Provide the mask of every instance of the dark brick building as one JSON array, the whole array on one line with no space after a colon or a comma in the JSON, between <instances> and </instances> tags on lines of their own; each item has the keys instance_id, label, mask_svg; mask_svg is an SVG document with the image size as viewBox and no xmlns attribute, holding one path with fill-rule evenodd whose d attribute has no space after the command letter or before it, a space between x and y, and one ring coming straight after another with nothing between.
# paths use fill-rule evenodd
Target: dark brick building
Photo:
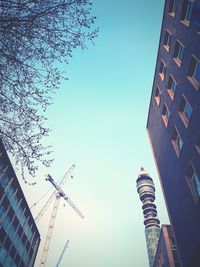
<instances>
[{"instance_id":1,"label":"dark brick building","mask_svg":"<svg viewBox=\"0 0 200 267\"><path fill-rule=\"evenodd\" d=\"M171 225L162 225L156 253L153 267L180 267L179 261L177 255L177 251L174 236L173 232L171 228Z\"/></svg>"},{"instance_id":2,"label":"dark brick building","mask_svg":"<svg viewBox=\"0 0 200 267\"><path fill-rule=\"evenodd\" d=\"M200 0L166 0L165 5L158 53L152 91L147 124L147 129L159 175L166 203L171 224L173 228L181 262L181 266L186 267L200 267Z\"/></svg>"}]
</instances>

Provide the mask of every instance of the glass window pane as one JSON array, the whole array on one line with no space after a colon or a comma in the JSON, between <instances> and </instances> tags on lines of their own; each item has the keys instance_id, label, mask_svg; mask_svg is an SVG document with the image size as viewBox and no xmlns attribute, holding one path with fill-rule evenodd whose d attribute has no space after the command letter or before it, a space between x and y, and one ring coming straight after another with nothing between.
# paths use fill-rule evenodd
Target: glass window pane
<instances>
[{"instance_id":1,"label":"glass window pane","mask_svg":"<svg viewBox=\"0 0 200 267\"><path fill-rule=\"evenodd\" d=\"M194 78L200 85L200 63L198 62L197 61L194 73Z\"/></svg>"},{"instance_id":2,"label":"glass window pane","mask_svg":"<svg viewBox=\"0 0 200 267\"><path fill-rule=\"evenodd\" d=\"M180 43L178 54L177 58L178 57L181 62L183 58L184 48Z\"/></svg>"},{"instance_id":3,"label":"glass window pane","mask_svg":"<svg viewBox=\"0 0 200 267\"><path fill-rule=\"evenodd\" d=\"M174 80L172 83L172 84L171 88L174 93L175 93L176 88L176 84Z\"/></svg>"},{"instance_id":4,"label":"glass window pane","mask_svg":"<svg viewBox=\"0 0 200 267\"><path fill-rule=\"evenodd\" d=\"M184 112L188 120L191 118L192 112L193 110L190 104L187 103L185 106L185 108Z\"/></svg>"},{"instance_id":5,"label":"glass window pane","mask_svg":"<svg viewBox=\"0 0 200 267\"><path fill-rule=\"evenodd\" d=\"M192 13L192 9L193 3L189 1L188 2L186 13L185 19L189 21L191 20Z\"/></svg>"},{"instance_id":6,"label":"glass window pane","mask_svg":"<svg viewBox=\"0 0 200 267\"><path fill-rule=\"evenodd\" d=\"M180 136L177 136L177 144L179 148L179 150L181 150L183 146L183 142Z\"/></svg>"},{"instance_id":7,"label":"glass window pane","mask_svg":"<svg viewBox=\"0 0 200 267\"><path fill-rule=\"evenodd\" d=\"M169 9L169 13L175 13L176 12L177 0L171 0L170 2Z\"/></svg>"},{"instance_id":8,"label":"glass window pane","mask_svg":"<svg viewBox=\"0 0 200 267\"><path fill-rule=\"evenodd\" d=\"M200 179L195 172L193 180L195 190L198 196L199 198L200 196Z\"/></svg>"},{"instance_id":9,"label":"glass window pane","mask_svg":"<svg viewBox=\"0 0 200 267\"><path fill-rule=\"evenodd\" d=\"M3 263L7 254L7 252L5 248L3 247L1 247L0 252L0 261L3 265Z\"/></svg>"}]
</instances>

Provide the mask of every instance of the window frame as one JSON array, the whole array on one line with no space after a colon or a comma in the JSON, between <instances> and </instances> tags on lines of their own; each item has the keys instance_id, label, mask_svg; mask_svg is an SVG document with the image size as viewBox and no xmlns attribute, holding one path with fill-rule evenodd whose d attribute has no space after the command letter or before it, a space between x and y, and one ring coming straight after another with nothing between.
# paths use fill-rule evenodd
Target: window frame
<instances>
[{"instance_id":1,"label":"window frame","mask_svg":"<svg viewBox=\"0 0 200 267\"><path fill-rule=\"evenodd\" d=\"M177 0L171 0L169 4L169 10L168 14L173 17L177 16L176 15L177 6L178 2Z\"/></svg>"},{"instance_id":2,"label":"window frame","mask_svg":"<svg viewBox=\"0 0 200 267\"><path fill-rule=\"evenodd\" d=\"M193 164L190 160L186 170L186 179L191 192L194 200L196 202L198 202L200 198L200 178L197 174L196 169ZM195 186L196 181L198 181L198 185L196 184ZM198 180L195 180L195 179L196 176ZM194 182L195 181L195 184Z\"/></svg>"},{"instance_id":3,"label":"window frame","mask_svg":"<svg viewBox=\"0 0 200 267\"><path fill-rule=\"evenodd\" d=\"M192 116L193 110L192 106L184 95L182 95L179 106L179 108L178 112L180 117L186 128L188 127L190 121ZM191 112L190 110L190 115L188 115L187 111L187 107L190 108ZM183 102L184 100L184 104Z\"/></svg>"},{"instance_id":4,"label":"window frame","mask_svg":"<svg viewBox=\"0 0 200 267\"><path fill-rule=\"evenodd\" d=\"M184 144L183 139L182 139L176 126L174 126L171 138L171 141L176 154L178 158L180 157Z\"/></svg>"},{"instance_id":5,"label":"window frame","mask_svg":"<svg viewBox=\"0 0 200 267\"><path fill-rule=\"evenodd\" d=\"M190 62L188 75L187 77L188 79L191 83L195 89L200 90L200 78L199 76L199 80L195 77L197 77L196 72L198 67L199 69L199 73L200 71L200 60L194 55L191 56L191 60ZM199 74L200 76L200 73Z\"/></svg>"},{"instance_id":6,"label":"window frame","mask_svg":"<svg viewBox=\"0 0 200 267\"><path fill-rule=\"evenodd\" d=\"M196 140L195 145L196 148L199 154L200 154L200 134L199 134Z\"/></svg>"},{"instance_id":7,"label":"window frame","mask_svg":"<svg viewBox=\"0 0 200 267\"><path fill-rule=\"evenodd\" d=\"M179 67L181 67L181 65L183 61L185 46L178 40L177 39L175 43L174 52L173 59L178 66Z\"/></svg>"},{"instance_id":8,"label":"window frame","mask_svg":"<svg viewBox=\"0 0 200 267\"><path fill-rule=\"evenodd\" d=\"M164 81L166 75L167 67L163 60L161 59L159 70L159 75L162 81ZM162 68L162 72L161 70Z\"/></svg>"},{"instance_id":9,"label":"window frame","mask_svg":"<svg viewBox=\"0 0 200 267\"><path fill-rule=\"evenodd\" d=\"M174 238L170 236L169 238L170 246L172 251L177 249L176 246L176 244Z\"/></svg>"},{"instance_id":10,"label":"window frame","mask_svg":"<svg viewBox=\"0 0 200 267\"><path fill-rule=\"evenodd\" d=\"M193 6L193 2L189 0L185 0L183 3L182 7L181 16L181 21L184 25L189 26L190 24L190 23L192 16Z\"/></svg>"},{"instance_id":11,"label":"window frame","mask_svg":"<svg viewBox=\"0 0 200 267\"><path fill-rule=\"evenodd\" d=\"M170 116L170 112L165 102L163 105L162 114L162 118L164 123L167 128L168 125Z\"/></svg>"},{"instance_id":12,"label":"window frame","mask_svg":"<svg viewBox=\"0 0 200 267\"><path fill-rule=\"evenodd\" d=\"M172 75L173 74L169 74L168 82L167 87L167 91L169 95L172 100L174 99L175 93L177 89L177 83L176 81ZM175 84L175 90L171 89L174 88L172 85Z\"/></svg>"},{"instance_id":13,"label":"window frame","mask_svg":"<svg viewBox=\"0 0 200 267\"><path fill-rule=\"evenodd\" d=\"M166 28L164 35L163 46L167 52L169 52L171 47L172 39L172 33L167 29Z\"/></svg>"},{"instance_id":14,"label":"window frame","mask_svg":"<svg viewBox=\"0 0 200 267\"><path fill-rule=\"evenodd\" d=\"M154 97L156 102L158 106L160 106L162 94L160 89L158 85L156 87L155 96ZM158 91L158 95L157 93Z\"/></svg>"}]
</instances>

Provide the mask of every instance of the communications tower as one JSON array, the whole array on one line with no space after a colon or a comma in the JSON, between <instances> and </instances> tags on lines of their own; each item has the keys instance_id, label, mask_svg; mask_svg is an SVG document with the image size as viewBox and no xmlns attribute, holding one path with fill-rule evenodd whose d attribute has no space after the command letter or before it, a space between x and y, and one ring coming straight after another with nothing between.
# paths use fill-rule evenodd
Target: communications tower
<instances>
[{"instance_id":1,"label":"communications tower","mask_svg":"<svg viewBox=\"0 0 200 267\"><path fill-rule=\"evenodd\" d=\"M137 191L142 202L142 206L144 218L145 232L146 242L149 261L149 267L153 267L155 255L156 253L158 241L160 234L160 222L157 216L157 213L156 206L153 202L155 201L155 187L153 181L153 180L144 169L142 166L136 182L137 184Z\"/></svg>"}]
</instances>

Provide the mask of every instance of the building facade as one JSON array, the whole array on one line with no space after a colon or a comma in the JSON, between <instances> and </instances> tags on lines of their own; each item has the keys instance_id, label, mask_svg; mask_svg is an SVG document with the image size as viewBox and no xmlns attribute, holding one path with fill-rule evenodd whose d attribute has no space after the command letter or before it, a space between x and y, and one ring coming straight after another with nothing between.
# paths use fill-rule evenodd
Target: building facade
<instances>
[{"instance_id":1,"label":"building facade","mask_svg":"<svg viewBox=\"0 0 200 267\"><path fill-rule=\"evenodd\" d=\"M32 267L34 264L40 241L40 235L37 228L23 193L16 176L2 142L0 140L0 267Z\"/></svg>"},{"instance_id":2,"label":"building facade","mask_svg":"<svg viewBox=\"0 0 200 267\"><path fill-rule=\"evenodd\" d=\"M162 225L161 227L161 231L158 243L153 267L180 267L179 260L177 255L177 251L175 242L174 235L172 231L172 229L170 225Z\"/></svg>"},{"instance_id":3,"label":"building facade","mask_svg":"<svg viewBox=\"0 0 200 267\"><path fill-rule=\"evenodd\" d=\"M157 217L157 213L156 206L153 202L155 201L155 189L154 184L152 179L144 169L145 168L141 168L141 171L140 171L136 182L137 186L137 191L141 200L143 205L142 206L144 218L145 231L145 235L147 247L148 256L149 262L149 267L153 267L154 259L156 254L157 246L158 241L160 233L160 222L158 218Z\"/></svg>"},{"instance_id":4,"label":"building facade","mask_svg":"<svg viewBox=\"0 0 200 267\"><path fill-rule=\"evenodd\" d=\"M186 267L200 267L200 232L199 228L200 224L200 0L166 0L165 5L157 59L154 79L147 123L147 129L162 187L171 224L174 232L179 254L181 266Z\"/></svg>"}]
</instances>

